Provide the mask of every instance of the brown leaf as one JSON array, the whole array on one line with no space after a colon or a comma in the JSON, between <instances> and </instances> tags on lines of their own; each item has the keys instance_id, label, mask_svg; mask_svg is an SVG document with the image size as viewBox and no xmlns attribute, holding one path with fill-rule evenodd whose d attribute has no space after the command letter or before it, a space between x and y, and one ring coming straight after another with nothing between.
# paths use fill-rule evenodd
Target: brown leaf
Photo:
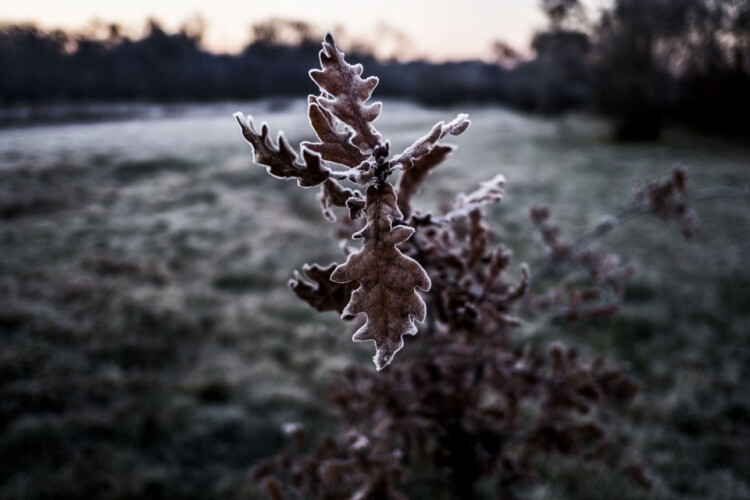
<instances>
[{"instance_id":1,"label":"brown leaf","mask_svg":"<svg viewBox=\"0 0 750 500\"><path fill-rule=\"evenodd\" d=\"M351 167L355 167L367 159L367 155L363 154L351 141L354 132L347 127L342 131L337 130L337 121L335 117L318 103L318 98L310 95L308 113L310 122L320 141L315 143L306 141L301 143L301 146L317 153L325 160Z\"/></svg>"},{"instance_id":2,"label":"brown leaf","mask_svg":"<svg viewBox=\"0 0 750 500\"><path fill-rule=\"evenodd\" d=\"M360 192L346 188L336 181L329 178L321 185L321 191L318 196L321 203L323 214L325 218L332 222L336 221L336 217L331 207L345 207L350 208L350 213L352 220L359 214L351 208L348 202L350 199L362 201L362 196Z\"/></svg>"},{"instance_id":3,"label":"brown leaf","mask_svg":"<svg viewBox=\"0 0 750 500\"><path fill-rule=\"evenodd\" d=\"M411 199L417 192L431 170L444 161L456 147L445 145L437 145L431 149L428 153L415 160L411 169L402 172L397 185L398 207L407 219L411 214Z\"/></svg>"},{"instance_id":4,"label":"brown leaf","mask_svg":"<svg viewBox=\"0 0 750 500\"><path fill-rule=\"evenodd\" d=\"M392 165L401 164L403 170L408 170L414 167L417 160L430 152L436 145L438 141L448 134L457 136L464 132L470 125L470 121L467 114L459 114L454 120L446 124L442 121L436 124L428 134L416 141L399 155L393 159Z\"/></svg>"},{"instance_id":5,"label":"brown leaf","mask_svg":"<svg viewBox=\"0 0 750 500\"><path fill-rule=\"evenodd\" d=\"M481 183L479 188L467 195L460 194L454 203L453 207L443 218L444 220L451 221L468 216L473 211L480 209L489 204L500 202L504 196L506 180L502 174L497 174L494 178Z\"/></svg>"},{"instance_id":6,"label":"brown leaf","mask_svg":"<svg viewBox=\"0 0 750 500\"><path fill-rule=\"evenodd\" d=\"M324 268L316 264L303 266L302 270L306 277L295 271L294 278L289 281L289 285L297 296L319 311L336 311L341 314L350 298L354 285L334 282L330 278L337 264L333 263Z\"/></svg>"},{"instance_id":7,"label":"brown leaf","mask_svg":"<svg viewBox=\"0 0 750 500\"><path fill-rule=\"evenodd\" d=\"M353 220L357 218L361 213L364 210L366 202L360 197L351 197L346 201L346 205L350 212L350 218Z\"/></svg>"},{"instance_id":8,"label":"brown leaf","mask_svg":"<svg viewBox=\"0 0 750 500\"><path fill-rule=\"evenodd\" d=\"M414 228L403 226L392 227L392 220L402 218L392 185L386 183L381 189L373 185L367 189L365 210L367 225L353 237L364 238L364 247L358 252L350 255L345 263L337 267L330 276L332 281L343 283L357 280L360 285L352 294L350 302L343 311L342 317L352 317L360 313L367 314L367 322L352 336L355 341L374 341L376 345L375 365L379 371L390 363L395 355L403 346L402 335L413 335L418 332L415 323L424 321L426 313L425 303L416 292L415 287L427 292L431 285L428 275L416 261L402 254L395 246L411 238Z\"/></svg>"},{"instance_id":9,"label":"brown leaf","mask_svg":"<svg viewBox=\"0 0 750 500\"><path fill-rule=\"evenodd\" d=\"M363 154L370 154L379 144L381 140L380 134L371 124L380 114L381 106L379 102L369 105L365 105L378 83L378 78L373 76L366 79L361 78L363 68L361 64L351 65L345 61L343 52L339 51L330 32L325 38L320 54L321 70L311 70L309 74L319 87L322 93L328 95L317 98L319 105L352 129L353 135L350 140Z\"/></svg>"},{"instance_id":10,"label":"brown leaf","mask_svg":"<svg viewBox=\"0 0 750 500\"><path fill-rule=\"evenodd\" d=\"M696 212L689 205L689 200L686 190L687 174L684 169L678 167L672 170L671 177L650 182L637 188L633 194L633 203L649 208L652 213L666 222L671 221L676 221L680 223L683 235L686 239L690 239L699 222Z\"/></svg>"},{"instance_id":11,"label":"brown leaf","mask_svg":"<svg viewBox=\"0 0 750 500\"><path fill-rule=\"evenodd\" d=\"M498 174L492 179L481 183L478 189L467 195L460 195L458 199L457 206L468 211L474 210L483 206L501 201L504 195L506 182L505 178L502 174Z\"/></svg>"},{"instance_id":12,"label":"brown leaf","mask_svg":"<svg viewBox=\"0 0 750 500\"><path fill-rule=\"evenodd\" d=\"M299 163L297 155L280 132L276 146L269 136L269 130L267 124L262 124L260 135L256 130L254 122L251 116L245 116L238 112L234 116L242 128L243 136L252 147L254 152L254 162L266 166L268 173L275 177L284 179L295 178L301 187L310 187L323 183L330 175L330 171L323 163L320 156L315 153L302 149L303 163Z\"/></svg>"}]
</instances>

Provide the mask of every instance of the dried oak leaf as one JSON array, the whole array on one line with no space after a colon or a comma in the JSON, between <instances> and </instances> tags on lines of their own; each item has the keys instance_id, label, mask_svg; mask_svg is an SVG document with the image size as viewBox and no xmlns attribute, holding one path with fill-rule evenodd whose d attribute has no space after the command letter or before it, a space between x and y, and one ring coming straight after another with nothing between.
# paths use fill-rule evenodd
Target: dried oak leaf
<instances>
[{"instance_id":1,"label":"dried oak leaf","mask_svg":"<svg viewBox=\"0 0 750 500\"><path fill-rule=\"evenodd\" d=\"M446 124L442 121L436 124L428 134L416 141L399 155L392 160L393 165L400 164L403 170L408 170L414 167L417 160L430 152L436 145L439 140L448 134L456 136L461 134L470 126L470 121L467 114L459 114L455 119Z\"/></svg>"},{"instance_id":2,"label":"dried oak leaf","mask_svg":"<svg viewBox=\"0 0 750 500\"><path fill-rule=\"evenodd\" d=\"M480 188L467 195L460 195L457 202L458 208L472 210L483 207L483 206L501 201L504 195L506 180L502 174L498 174L488 181L485 181L480 184Z\"/></svg>"},{"instance_id":3,"label":"dried oak leaf","mask_svg":"<svg viewBox=\"0 0 750 500\"><path fill-rule=\"evenodd\" d=\"M367 322L352 336L355 341L374 341L376 345L375 365L379 371L390 363L395 355L403 346L402 335L413 335L417 333L415 322L423 322L426 314L425 304L414 288L429 291L431 284L430 279L422 267L414 260L401 253L395 246L411 238L414 228L403 226L392 227L392 220L402 218L392 185L386 183L380 188L373 186L367 189L365 211L367 223L363 229L352 236L356 238L364 238L364 247L358 252L350 255L345 263L337 267L330 276L332 281L343 283L357 280L360 285L351 295L351 299L341 317L349 318L361 313L367 314Z\"/></svg>"},{"instance_id":4,"label":"dried oak leaf","mask_svg":"<svg viewBox=\"0 0 750 500\"><path fill-rule=\"evenodd\" d=\"M319 155L308 150L302 149L303 163L299 163L297 155L281 132L278 137L278 145L275 145L269 136L269 129L266 123L262 124L260 134L256 130L254 122L251 116L245 116L238 112L234 116L242 128L243 136L252 147L254 152L254 159L255 163L266 166L269 174L275 177L285 179L296 178L299 186L308 187L319 185L329 178L331 172L323 163Z\"/></svg>"},{"instance_id":5,"label":"dried oak leaf","mask_svg":"<svg viewBox=\"0 0 750 500\"><path fill-rule=\"evenodd\" d=\"M431 149L428 153L415 160L411 168L402 172L397 185L398 207L407 219L411 214L411 200L417 192L431 170L437 166L445 160L455 148L454 146L444 145L437 145Z\"/></svg>"},{"instance_id":6,"label":"dried oak leaf","mask_svg":"<svg viewBox=\"0 0 750 500\"><path fill-rule=\"evenodd\" d=\"M332 281L330 277L337 265L333 263L324 268L316 264L303 266L302 270L306 277L295 271L294 278L289 281L289 285L297 296L319 311L336 311L341 314L349 300L354 287L351 283L340 283Z\"/></svg>"},{"instance_id":7,"label":"dried oak leaf","mask_svg":"<svg viewBox=\"0 0 750 500\"><path fill-rule=\"evenodd\" d=\"M350 167L355 167L366 160L368 156L360 151L351 141L354 134L352 130L346 127L341 131L337 129L337 120L332 114L320 105L316 96L309 96L308 114L310 122L320 141L315 143L307 141L301 143L301 146L317 153L325 160L333 162Z\"/></svg>"},{"instance_id":8,"label":"dried oak leaf","mask_svg":"<svg viewBox=\"0 0 750 500\"><path fill-rule=\"evenodd\" d=\"M350 140L363 154L369 154L380 144L381 136L371 123L379 116L382 106L380 102L368 105L365 104L378 84L378 78L373 76L365 79L361 78L363 68L361 64L351 65L344 60L344 53L337 48L333 36L329 33L325 38L320 54L321 70L312 70L308 73L324 95L317 98L318 104L350 128L353 134Z\"/></svg>"},{"instance_id":9,"label":"dried oak leaf","mask_svg":"<svg viewBox=\"0 0 750 500\"><path fill-rule=\"evenodd\" d=\"M471 212L482 208L487 205L500 202L504 196L506 181L505 177L501 174L497 174L494 178L480 183L480 187L467 195L460 194L454 203L453 207L444 217L445 220L451 221L468 216Z\"/></svg>"},{"instance_id":10,"label":"dried oak leaf","mask_svg":"<svg viewBox=\"0 0 750 500\"><path fill-rule=\"evenodd\" d=\"M350 209L350 217L353 219L358 216L358 210L351 208L360 202L365 203L360 192L346 188L336 181L332 179L327 179L322 185L318 197L321 203L322 211L325 218L332 222L336 221L336 216L331 207L346 207ZM349 200L353 200L350 205Z\"/></svg>"}]
</instances>

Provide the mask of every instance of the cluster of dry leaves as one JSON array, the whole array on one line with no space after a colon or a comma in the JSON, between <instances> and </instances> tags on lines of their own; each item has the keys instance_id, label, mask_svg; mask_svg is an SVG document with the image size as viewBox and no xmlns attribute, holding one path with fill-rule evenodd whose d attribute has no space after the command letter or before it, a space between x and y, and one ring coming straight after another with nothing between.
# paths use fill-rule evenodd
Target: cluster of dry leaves
<instances>
[{"instance_id":1,"label":"cluster of dry leaves","mask_svg":"<svg viewBox=\"0 0 750 500\"><path fill-rule=\"evenodd\" d=\"M320 197L325 215L330 219L336 219L332 207L347 207L352 220L364 216L364 226L351 236L364 241L363 248L349 255L346 262L325 272L320 268L308 268L315 285L298 277L291 285L301 296L323 311L329 306L330 293L342 292L349 300L341 313L344 318L353 318L362 312L368 320L353 336L355 341L374 341L376 348L375 364L379 370L388 365L403 345L402 336L417 334L416 323L425 321L426 305L415 289L428 292L432 281L421 265L397 248L412 237L416 229L404 219L403 209L408 210L409 199L429 171L447 156L449 148L437 144L446 134L459 135L467 129L470 122L465 114L446 124L440 122L427 134L398 155L389 159L389 145L371 123L380 115L381 103L366 104L379 80L375 77L361 78L362 66L348 64L329 33L320 52L321 69L311 71L310 76L320 88L322 95L309 97L308 116L320 142L301 144L301 159L280 133L276 144L270 139L268 126L263 124L259 133L251 118L236 114L245 138L253 147L256 163L266 166L269 173L275 177L296 179L301 187L321 186ZM500 199L502 195L487 186L474 195L462 200L457 216ZM397 191L387 179L396 169L403 171ZM342 179L366 188L366 193L343 187ZM353 281L359 285L352 293L346 293Z\"/></svg>"},{"instance_id":2,"label":"cluster of dry leaves","mask_svg":"<svg viewBox=\"0 0 750 500\"><path fill-rule=\"evenodd\" d=\"M675 221L679 224L684 237L690 239L698 223L698 218L694 209L689 206L687 186L687 174L685 170L679 167L673 169L670 177L640 185L634 186L632 196L634 204L648 208L654 214L666 222Z\"/></svg>"},{"instance_id":3,"label":"cluster of dry leaves","mask_svg":"<svg viewBox=\"0 0 750 500\"><path fill-rule=\"evenodd\" d=\"M403 498L402 485L420 481L409 477L409 469L417 463L435 470L442 487L452 489L458 497L469 498L478 479L493 477L500 497L511 498L518 483L534 479L534 459L545 453L570 454L613 463L619 462L601 420L610 402L628 402L638 390L621 366L611 366L602 358L583 360L575 350L556 344L544 349L519 344L510 334L521 322L516 313L522 307L558 307L559 316L567 319L609 313L618 299L617 284L627 273L614 256L575 251L561 240L546 208L535 208L531 215L554 261L565 260L588 273L587 285L571 293L570 283L559 284L546 294L530 294L530 269L521 264L515 280L508 277L513 254L501 244L495 246L483 209L502 200L506 181L500 174L467 195L459 195L441 215L418 212L411 201L431 171L449 156L454 148L439 142L447 135L461 135L470 125L466 114L440 124L401 153L390 157L390 147L373 125L380 112L380 104L367 104L378 81L376 77L362 78L362 65L349 65L329 34L320 53L321 69L309 72L322 94L309 97L308 116L319 142L304 142L298 155L281 134L274 143L265 124L258 131L251 117L235 114L256 159L272 176L295 180L303 187L319 186L323 213L330 221L338 218L350 236L364 241L357 251L344 244L346 262L327 266L307 265L289 282L296 295L320 311L336 311L346 319L360 318L353 340L375 342L377 371L354 367L332 386L329 396L345 427L342 434L308 446L302 428L290 425L291 448L255 467L256 475L273 498ZM648 192L649 200L672 199L676 186ZM618 463L640 482L648 482L640 467ZM386 370L397 352L419 331L419 338ZM388 179L399 171L395 187Z\"/></svg>"}]
</instances>

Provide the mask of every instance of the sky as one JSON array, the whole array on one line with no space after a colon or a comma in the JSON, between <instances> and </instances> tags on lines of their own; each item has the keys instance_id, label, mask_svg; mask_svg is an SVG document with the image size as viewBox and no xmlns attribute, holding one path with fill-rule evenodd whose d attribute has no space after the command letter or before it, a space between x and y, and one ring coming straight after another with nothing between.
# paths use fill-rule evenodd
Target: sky
<instances>
[{"instance_id":1,"label":"sky","mask_svg":"<svg viewBox=\"0 0 750 500\"><path fill-rule=\"evenodd\" d=\"M406 35L408 42L401 44L400 59L423 57L434 60L477 58L487 59L492 56L491 45L494 40L501 39L522 52L527 50L534 31L544 28L545 22L537 0L381 0L370 2L329 0L47 0L0 0L0 22L32 21L44 27L83 28L93 19L122 24L133 34L139 35L148 17L159 19L167 30L177 29L184 21L199 15L206 21L205 43L208 48L220 52L237 52L250 37L250 26L265 19L278 18L304 20L325 31L337 32L341 26L351 36L372 42L380 34L397 31ZM390 37L380 54L388 56L397 51L395 37Z\"/></svg>"}]
</instances>

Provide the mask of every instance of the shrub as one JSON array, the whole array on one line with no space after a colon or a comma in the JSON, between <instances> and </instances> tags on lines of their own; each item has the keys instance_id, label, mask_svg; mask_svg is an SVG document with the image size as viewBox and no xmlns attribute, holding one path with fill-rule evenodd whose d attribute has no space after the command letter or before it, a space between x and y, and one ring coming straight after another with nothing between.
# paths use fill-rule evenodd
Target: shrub
<instances>
[{"instance_id":1,"label":"shrub","mask_svg":"<svg viewBox=\"0 0 750 500\"><path fill-rule=\"evenodd\" d=\"M308 116L319 141L302 143L299 156L281 133L275 143L266 124L258 130L251 117L235 114L256 161L275 177L296 180L301 187L319 186L323 216L338 224L337 235L363 241L357 249L344 240L345 263L304 266L289 283L296 295L320 311L336 311L356 326L353 340L374 342L376 369L352 366L332 385L328 395L343 424L341 434L308 446L303 428L293 423L285 428L292 439L290 448L256 466L255 473L273 498L404 498L403 491L414 491L422 480L409 476L409 471L433 471L429 479L458 498L472 497L479 481L489 479L500 498L513 498L520 484L535 479L535 462L543 455L554 453L601 461L619 468L642 485L649 485L643 466L625 461L605 429L606 415L635 396L639 387L622 365L612 365L602 357L584 359L575 348L555 342L545 348L512 336L524 310L545 310L562 321L607 317L617 312L623 280L633 272L615 254L590 251L587 244L624 222L647 212L680 223L687 237L698 222L690 207L684 172L677 169L669 180L647 183L637 189L630 207L573 241L564 240L547 207L532 207L530 214L548 258L533 281L528 266L520 264L517 280L510 277L512 252L502 244L494 244L484 208L502 200L506 183L501 174L454 200L441 214L423 213L412 208L412 200L431 172L455 150L441 139L465 132L471 123L463 113L448 123L441 122L399 154L391 156L390 145L373 126L382 105L367 103L378 81L375 77L362 78L362 65L349 65L329 34L320 53L321 69L309 72L322 94L309 97ZM703 197L742 193L704 192Z\"/></svg>"}]
</instances>

